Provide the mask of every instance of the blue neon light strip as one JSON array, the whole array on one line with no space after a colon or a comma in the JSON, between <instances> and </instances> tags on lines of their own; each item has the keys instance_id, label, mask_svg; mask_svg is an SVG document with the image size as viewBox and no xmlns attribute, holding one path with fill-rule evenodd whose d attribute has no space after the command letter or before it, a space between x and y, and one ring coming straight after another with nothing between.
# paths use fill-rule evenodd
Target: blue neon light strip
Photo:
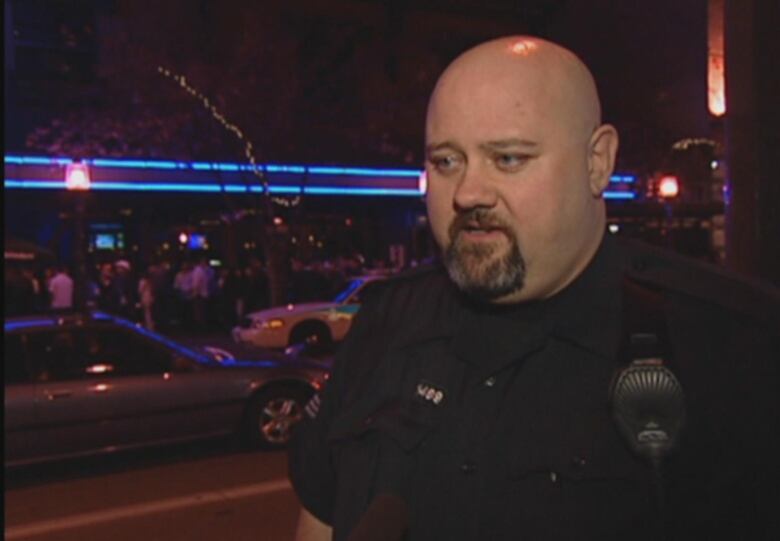
<instances>
[{"instance_id":1,"label":"blue neon light strip","mask_svg":"<svg viewBox=\"0 0 780 541\"><path fill-rule=\"evenodd\" d=\"M637 195L632 192L623 192L605 191L603 195L605 199L620 200L631 200L636 199Z\"/></svg>"},{"instance_id":2,"label":"blue neon light strip","mask_svg":"<svg viewBox=\"0 0 780 541\"><path fill-rule=\"evenodd\" d=\"M357 188L289 185L287 186L269 186L270 193L300 195L301 193L315 195L391 196L418 197L423 195L419 190L413 189L387 188ZM119 191L172 192L207 193L218 193L223 191L223 186L217 184L169 183L92 182L90 190ZM66 189L64 181L46 181L6 179L3 186L7 189ZM261 186L246 186L231 184L224 186L224 191L232 193L262 193L265 189ZM636 194L632 192L625 192L605 191L604 199L629 200L636 199Z\"/></svg>"},{"instance_id":3,"label":"blue neon light strip","mask_svg":"<svg viewBox=\"0 0 780 541\"><path fill-rule=\"evenodd\" d=\"M218 184L158 183L140 182L136 183L122 182L92 182L89 190L122 191L218 193L224 190L222 186ZM407 196L419 197L423 194L417 190L409 189L375 188L357 188L305 187L299 185L269 186L270 194L278 194L299 195L303 193L315 195L344 195ZM66 189L64 181L8 180L3 181L5 189ZM224 191L234 193L247 193L247 187L239 185L225 185ZM249 186L248 191L254 193L263 193L265 189L261 186Z\"/></svg>"},{"instance_id":4,"label":"blue neon light strip","mask_svg":"<svg viewBox=\"0 0 780 541\"><path fill-rule=\"evenodd\" d=\"M334 187L307 187L304 187L304 193L318 195L364 195L387 196L419 196L423 195L419 190L413 189L377 188L356 188Z\"/></svg>"},{"instance_id":5,"label":"blue neon light strip","mask_svg":"<svg viewBox=\"0 0 780 541\"><path fill-rule=\"evenodd\" d=\"M72 160L68 158L33 157L5 156L5 163L24 165L66 165L72 163Z\"/></svg>"},{"instance_id":6,"label":"blue neon light strip","mask_svg":"<svg viewBox=\"0 0 780 541\"><path fill-rule=\"evenodd\" d=\"M357 176L385 176L408 177L419 177L423 170L380 169L364 168L321 167L308 167L308 173L316 175L334 175Z\"/></svg>"},{"instance_id":7,"label":"blue neon light strip","mask_svg":"<svg viewBox=\"0 0 780 541\"><path fill-rule=\"evenodd\" d=\"M27 320L7 322L4 323L4 328L5 332L13 331L19 329L44 326L50 326L56 324L56 319L52 318L47 319L43 319Z\"/></svg>"},{"instance_id":8,"label":"blue neon light strip","mask_svg":"<svg viewBox=\"0 0 780 541\"><path fill-rule=\"evenodd\" d=\"M6 179L4 182L4 188L9 189L66 189L66 185L64 181L47 181Z\"/></svg>"},{"instance_id":9,"label":"blue neon light strip","mask_svg":"<svg viewBox=\"0 0 780 541\"><path fill-rule=\"evenodd\" d=\"M612 175L609 182L616 183L633 183L636 181L636 177L631 175Z\"/></svg>"},{"instance_id":10,"label":"blue neon light strip","mask_svg":"<svg viewBox=\"0 0 780 541\"><path fill-rule=\"evenodd\" d=\"M169 170L178 169L189 169L191 164L184 162L160 161L132 160L100 159L94 159L90 160L85 160L86 163L95 167L116 167L129 168L152 169L165 169Z\"/></svg>"},{"instance_id":11,"label":"blue neon light strip","mask_svg":"<svg viewBox=\"0 0 780 541\"><path fill-rule=\"evenodd\" d=\"M265 170L272 173L285 173L304 174L306 171L306 167L302 166L280 165L265 165ZM251 167L246 166L245 170L251 170Z\"/></svg>"},{"instance_id":12,"label":"blue neon light strip","mask_svg":"<svg viewBox=\"0 0 780 541\"><path fill-rule=\"evenodd\" d=\"M195 162L182 162L159 160L86 159L84 162L95 167L121 168L160 169L170 170L177 169L190 169L200 171L252 171L253 166L246 164ZM363 176L378 176L419 177L421 170L405 169L384 169L341 167L307 166L297 165L271 164L265 165L259 164L253 168L273 173L284 173L320 175ZM72 159L66 158L32 157L12 156L5 155L5 163L24 165L64 165L72 163Z\"/></svg>"},{"instance_id":13,"label":"blue neon light strip","mask_svg":"<svg viewBox=\"0 0 780 541\"><path fill-rule=\"evenodd\" d=\"M99 159L83 160L94 167L179 170L216 171L250 171L254 169L263 170L272 173L283 173L340 176L362 176L419 177L423 170L409 169L386 169L322 166L312 166L269 164L265 165L259 164L255 167L245 164L170 161L166 160ZM33 157L6 155L4 159L6 163L24 165L66 165L72 163L72 158ZM616 175L611 176L610 181L614 183L635 183L636 177L632 175Z\"/></svg>"},{"instance_id":14,"label":"blue neon light strip","mask_svg":"<svg viewBox=\"0 0 780 541\"><path fill-rule=\"evenodd\" d=\"M198 184L176 183L156 183L140 182L136 183L124 182L92 182L90 190L136 191L190 192L202 192L213 193L222 191L221 186L216 184Z\"/></svg>"}]
</instances>

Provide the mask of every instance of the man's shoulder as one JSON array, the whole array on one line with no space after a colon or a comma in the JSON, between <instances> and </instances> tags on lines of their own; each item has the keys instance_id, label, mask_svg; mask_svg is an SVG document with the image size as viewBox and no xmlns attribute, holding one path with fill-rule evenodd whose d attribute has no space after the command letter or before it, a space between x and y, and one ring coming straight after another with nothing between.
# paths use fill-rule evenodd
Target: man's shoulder
<instances>
[{"instance_id":1,"label":"man's shoulder","mask_svg":"<svg viewBox=\"0 0 780 541\"><path fill-rule=\"evenodd\" d=\"M371 328L371 333L380 330L384 336L415 337L419 335L439 334L442 327L447 325L451 315L455 312L453 305L457 298L454 287L442 267L434 265L412 269L384 279L372 281L361 292L361 308L357 318L361 321L360 327L364 329Z\"/></svg>"},{"instance_id":2,"label":"man's shoulder","mask_svg":"<svg viewBox=\"0 0 780 541\"><path fill-rule=\"evenodd\" d=\"M380 280L374 280L364 288L364 297L377 302L381 300L387 302L391 301L405 304L411 302L422 302L439 297L449 292L451 285L445 269L441 265L431 264L407 270Z\"/></svg>"},{"instance_id":3,"label":"man's shoulder","mask_svg":"<svg viewBox=\"0 0 780 541\"><path fill-rule=\"evenodd\" d=\"M703 310L711 310L725 317L744 317L757 323L780 329L780 290L770 284L738 274L722 267L692 259L672 252L635 241L623 240L621 245L627 277L641 285L652 288L681 303L698 306Z\"/></svg>"}]
</instances>

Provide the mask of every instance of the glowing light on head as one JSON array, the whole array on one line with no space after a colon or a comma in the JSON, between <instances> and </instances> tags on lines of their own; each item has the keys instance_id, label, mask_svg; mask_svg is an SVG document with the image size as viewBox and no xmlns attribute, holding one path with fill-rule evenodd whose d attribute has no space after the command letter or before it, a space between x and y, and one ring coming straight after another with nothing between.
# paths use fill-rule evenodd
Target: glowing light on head
<instances>
[{"instance_id":1,"label":"glowing light on head","mask_svg":"<svg viewBox=\"0 0 780 541\"><path fill-rule=\"evenodd\" d=\"M521 39L516 41L511 44L510 49L511 53L522 56L526 56L530 54L538 48L538 44L533 41L526 39Z\"/></svg>"},{"instance_id":2,"label":"glowing light on head","mask_svg":"<svg viewBox=\"0 0 780 541\"><path fill-rule=\"evenodd\" d=\"M280 226L283 224L283 220L281 217L277 216L273 218L273 221L274 225L279 226Z\"/></svg>"},{"instance_id":3,"label":"glowing light on head","mask_svg":"<svg viewBox=\"0 0 780 541\"><path fill-rule=\"evenodd\" d=\"M71 163L66 166L66 176L65 181L67 190L86 190L90 189L90 180L89 171L87 165L82 163Z\"/></svg>"},{"instance_id":4,"label":"glowing light on head","mask_svg":"<svg viewBox=\"0 0 780 541\"><path fill-rule=\"evenodd\" d=\"M664 176L659 183L659 195L664 198L672 198L676 197L679 193L679 186L678 179L674 176Z\"/></svg>"},{"instance_id":5,"label":"glowing light on head","mask_svg":"<svg viewBox=\"0 0 780 541\"><path fill-rule=\"evenodd\" d=\"M189 237L186 232L182 232L178 237L179 242L182 244L186 244L189 238Z\"/></svg>"}]
</instances>

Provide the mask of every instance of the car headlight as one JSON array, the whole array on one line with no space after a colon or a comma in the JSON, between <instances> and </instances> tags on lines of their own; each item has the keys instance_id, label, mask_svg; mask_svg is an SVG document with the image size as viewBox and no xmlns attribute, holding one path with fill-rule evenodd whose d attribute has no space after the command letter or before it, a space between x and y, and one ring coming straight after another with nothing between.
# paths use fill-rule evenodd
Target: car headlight
<instances>
[{"instance_id":1,"label":"car headlight","mask_svg":"<svg viewBox=\"0 0 780 541\"><path fill-rule=\"evenodd\" d=\"M265 329L278 329L283 328L285 324L284 320L277 318L272 318L274 319L265 320L261 322L260 326Z\"/></svg>"}]
</instances>

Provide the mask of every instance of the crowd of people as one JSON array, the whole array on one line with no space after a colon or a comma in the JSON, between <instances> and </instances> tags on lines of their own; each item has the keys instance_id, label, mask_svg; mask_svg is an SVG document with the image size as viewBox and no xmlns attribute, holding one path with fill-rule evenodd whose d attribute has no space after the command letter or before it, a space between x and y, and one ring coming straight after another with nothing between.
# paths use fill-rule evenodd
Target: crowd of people
<instances>
[{"instance_id":1,"label":"crowd of people","mask_svg":"<svg viewBox=\"0 0 780 541\"><path fill-rule=\"evenodd\" d=\"M206 257L185 260L177 264L164 259L145 266L132 264L126 259L120 257L115 260L98 263L88 270L86 300L88 307L115 314L140 323L152 330L183 332L228 329L239 323L245 314L271 306L270 286L267 270L261 260L254 258L247 265L231 267L216 265ZM27 267L6 268L5 290L6 294L5 316L40 313L52 310L67 311L76 307L76 287L74 274L64 265L56 265L37 271ZM345 286L348 279L365 272L362 257L356 256L306 262L293 258L290 262L285 301L291 303L330 300Z\"/></svg>"}]
</instances>

